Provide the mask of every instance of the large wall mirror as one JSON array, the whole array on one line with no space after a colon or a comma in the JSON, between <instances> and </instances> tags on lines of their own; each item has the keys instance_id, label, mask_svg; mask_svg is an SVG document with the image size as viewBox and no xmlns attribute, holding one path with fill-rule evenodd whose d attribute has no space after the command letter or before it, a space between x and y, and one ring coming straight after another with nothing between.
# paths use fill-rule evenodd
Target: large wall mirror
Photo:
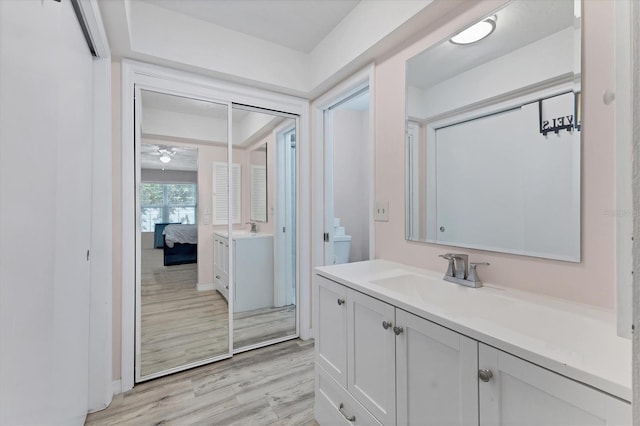
<instances>
[{"instance_id":1,"label":"large wall mirror","mask_svg":"<svg viewBox=\"0 0 640 426\"><path fill-rule=\"evenodd\" d=\"M489 35L475 42L470 42L470 29L457 38L447 39L409 59L406 65L406 115L407 123L405 176L406 192L406 238L410 240L577 262L580 261L580 220L581 32L580 3L573 0L544 1L534 0L515 0L479 22Z\"/></svg>"}]
</instances>

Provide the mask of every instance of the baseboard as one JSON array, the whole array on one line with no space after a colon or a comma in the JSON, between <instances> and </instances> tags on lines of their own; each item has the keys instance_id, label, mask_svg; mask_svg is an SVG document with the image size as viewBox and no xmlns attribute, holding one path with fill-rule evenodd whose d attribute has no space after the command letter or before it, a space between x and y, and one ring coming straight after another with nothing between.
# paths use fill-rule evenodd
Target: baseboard
<instances>
[{"instance_id":1,"label":"baseboard","mask_svg":"<svg viewBox=\"0 0 640 426\"><path fill-rule=\"evenodd\" d=\"M214 290L215 288L215 284L213 283L198 283L196 284L198 292L199 291L207 291Z\"/></svg>"},{"instance_id":2,"label":"baseboard","mask_svg":"<svg viewBox=\"0 0 640 426\"><path fill-rule=\"evenodd\" d=\"M122 383L120 379L116 380L115 379L112 383L112 387L113 395L117 395L121 393L122 393Z\"/></svg>"}]
</instances>

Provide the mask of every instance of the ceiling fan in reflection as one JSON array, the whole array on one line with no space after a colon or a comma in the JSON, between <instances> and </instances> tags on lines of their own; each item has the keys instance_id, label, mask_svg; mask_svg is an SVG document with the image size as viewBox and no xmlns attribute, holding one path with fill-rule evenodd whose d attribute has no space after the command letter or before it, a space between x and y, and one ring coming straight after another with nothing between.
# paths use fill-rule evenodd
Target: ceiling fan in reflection
<instances>
[{"instance_id":1,"label":"ceiling fan in reflection","mask_svg":"<svg viewBox=\"0 0 640 426\"><path fill-rule=\"evenodd\" d=\"M158 149L157 153L160 155L159 160L163 163L165 164L170 162L172 158L176 153L176 151L172 148L171 150L165 149Z\"/></svg>"}]
</instances>

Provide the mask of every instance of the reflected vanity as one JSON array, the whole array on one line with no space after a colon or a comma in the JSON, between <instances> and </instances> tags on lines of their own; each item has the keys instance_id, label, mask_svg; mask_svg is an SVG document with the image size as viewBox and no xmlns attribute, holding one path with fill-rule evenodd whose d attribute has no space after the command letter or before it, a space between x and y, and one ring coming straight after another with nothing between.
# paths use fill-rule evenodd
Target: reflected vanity
<instances>
[{"instance_id":1,"label":"reflected vanity","mask_svg":"<svg viewBox=\"0 0 640 426\"><path fill-rule=\"evenodd\" d=\"M568 1L548 2L515 0L491 16L496 28L489 36L473 44L461 45L446 40L408 60L406 67L406 238L410 240L577 262L581 260L580 241L580 90L581 32L579 2Z\"/></svg>"}]
</instances>

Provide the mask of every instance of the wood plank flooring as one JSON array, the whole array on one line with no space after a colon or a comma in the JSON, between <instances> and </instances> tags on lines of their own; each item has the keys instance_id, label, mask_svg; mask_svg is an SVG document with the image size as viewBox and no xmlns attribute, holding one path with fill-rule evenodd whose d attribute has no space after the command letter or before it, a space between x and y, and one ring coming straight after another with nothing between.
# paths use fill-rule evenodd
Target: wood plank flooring
<instances>
[{"instance_id":1,"label":"wood plank flooring","mask_svg":"<svg viewBox=\"0 0 640 426\"><path fill-rule=\"evenodd\" d=\"M240 348L257 343L295 334L296 330L296 310L294 305L278 308L268 308L234 313L234 348Z\"/></svg>"},{"instance_id":2,"label":"wood plank flooring","mask_svg":"<svg viewBox=\"0 0 640 426\"><path fill-rule=\"evenodd\" d=\"M226 300L216 291L196 291L197 264L189 264L164 267L162 259L162 249L142 249L141 284L141 377L212 357L229 352L228 325L228 306ZM280 337L295 334L296 316L295 305L279 308L268 308L234 314L234 347L239 348Z\"/></svg>"},{"instance_id":3,"label":"wood plank flooring","mask_svg":"<svg viewBox=\"0 0 640 426\"><path fill-rule=\"evenodd\" d=\"M162 249L146 249L142 251L141 274L141 375L143 376L227 353L229 348L228 323L228 307L226 301L215 291L196 291L197 264L189 264L164 267L162 259Z\"/></svg>"},{"instance_id":4,"label":"wood plank flooring","mask_svg":"<svg viewBox=\"0 0 640 426\"><path fill-rule=\"evenodd\" d=\"M111 405L105 410L91 414L87 418L85 425L193 425L317 425L313 418L314 388L314 374L313 341L302 341L297 339L236 355L232 358L137 385L129 392L115 396Z\"/></svg>"}]
</instances>

